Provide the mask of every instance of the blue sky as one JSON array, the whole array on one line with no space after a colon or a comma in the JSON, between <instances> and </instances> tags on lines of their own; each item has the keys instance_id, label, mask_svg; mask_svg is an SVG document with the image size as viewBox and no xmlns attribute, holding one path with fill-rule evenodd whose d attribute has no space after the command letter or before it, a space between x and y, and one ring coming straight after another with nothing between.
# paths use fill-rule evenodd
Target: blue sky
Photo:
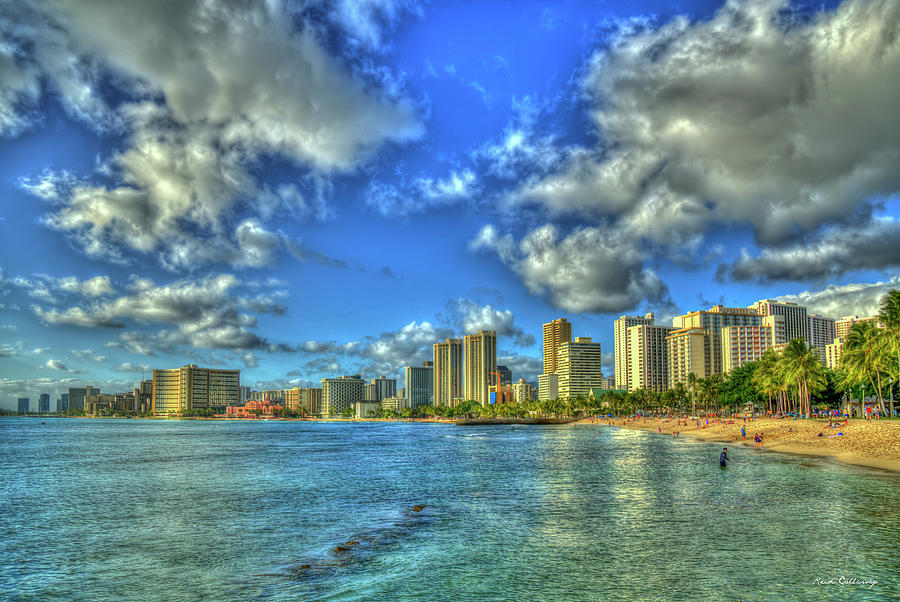
<instances>
[{"instance_id":1,"label":"blue sky","mask_svg":"<svg viewBox=\"0 0 900 602\"><path fill-rule=\"evenodd\" d=\"M402 2L371 0L362 2L152 3L10 2L0 12L0 405L85 383L123 391L151 369L193 363L241 368L243 383L259 388L305 385L339 373L398 376L400 367L430 358L432 342L484 327L498 330L501 358L519 379L537 380L541 323L562 316L573 322L575 334L601 341L611 372L612 322L618 315L654 311L665 324L673 315L719 303L744 307L763 297L783 297L833 317L874 312L881 294L898 285L900 158L900 6L890 1L800 2Z\"/></svg>"}]
</instances>

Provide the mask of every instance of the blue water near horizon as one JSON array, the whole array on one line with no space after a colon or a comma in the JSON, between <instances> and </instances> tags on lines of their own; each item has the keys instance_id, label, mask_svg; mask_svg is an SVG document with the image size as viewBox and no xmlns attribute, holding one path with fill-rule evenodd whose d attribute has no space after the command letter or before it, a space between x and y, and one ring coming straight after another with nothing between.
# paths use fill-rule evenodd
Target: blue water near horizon
<instances>
[{"instance_id":1,"label":"blue water near horizon","mask_svg":"<svg viewBox=\"0 0 900 602\"><path fill-rule=\"evenodd\" d=\"M443 424L92 420L0 418L3 487L0 496L0 599L170 600L247 599L603 600L607 599L900 600L900 476L792 455L734 449L734 463L723 470L717 465L719 445L623 429L561 426L457 427ZM874 587L838 583L840 578L879 581Z\"/></svg>"}]
</instances>

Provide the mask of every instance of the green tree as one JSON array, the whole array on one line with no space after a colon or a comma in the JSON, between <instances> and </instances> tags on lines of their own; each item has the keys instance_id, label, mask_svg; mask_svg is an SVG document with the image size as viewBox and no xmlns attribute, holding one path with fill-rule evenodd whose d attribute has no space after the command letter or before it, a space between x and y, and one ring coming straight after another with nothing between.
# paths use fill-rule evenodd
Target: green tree
<instances>
[{"instance_id":1,"label":"green tree","mask_svg":"<svg viewBox=\"0 0 900 602\"><path fill-rule=\"evenodd\" d=\"M733 412L741 409L745 403L761 404L762 400L760 393L754 383L754 378L757 371L758 362L749 362L732 370L722 382L720 394L720 401L722 405L728 408Z\"/></svg>"},{"instance_id":2,"label":"green tree","mask_svg":"<svg viewBox=\"0 0 900 602\"><path fill-rule=\"evenodd\" d=\"M825 388L826 383L824 367L817 352L813 349L808 349L805 341L798 339L794 339L788 342L781 355L780 361L783 376L787 384L796 391L799 409L800 413L808 417L811 412L811 400L812 394Z\"/></svg>"},{"instance_id":3,"label":"green tree","mask_svg":"<svg viewBox=\"0 0 900 602\"><path fill-rule=\"evenodd\" d=\"M896 372L892 372L891 386L900 383L900 290L890 290L882 299L878 316L880 322L883 328L883 335L885 339L884 352L896 361ZM892 402L890 416L893 417L894 413Z\"/></svg>"}]
</instances>

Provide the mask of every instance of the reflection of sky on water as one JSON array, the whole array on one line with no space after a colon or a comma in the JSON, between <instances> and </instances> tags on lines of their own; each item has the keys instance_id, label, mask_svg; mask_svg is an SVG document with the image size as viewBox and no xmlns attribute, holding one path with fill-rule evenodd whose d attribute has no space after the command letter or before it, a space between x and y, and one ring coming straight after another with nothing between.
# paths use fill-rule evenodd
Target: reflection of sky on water
<instances>
[{"instance_id":1,"label":"reflection of sky on water","mask_svg":"<svg viewBox=\"0 0 900 602\"><path fill-rule=\"evenodd\" d=\"M9 553L0 567L0 597L119 597L147 599L241 598L492 599L607 599L611 597L709 599L846 599L859 597L860 591L814 588L811 578L845 575L883 581L873 595L881 599L900 599L900 583L892 581L900 551L900 520L896 512L900 479L818 460L729 448L735 462L723 471L718 465L719 445L662 437L652 433L592 427L461 428L443 425L256 423L229 424L46 420L48 424L0 419L0 449L11 461L0 468L0 503L17 510L0 513L0 528ZM48 470L40 454L79 458L63 471ZM286 578L284 567L313 566L305 579ZM72 556L81 559L78 571L44 571L43 566L64 566ZM352 539L365 543L345 555L333 553L334 547ZM99 511L71 513L71 499ZM120 450L120 458L96 453L103 449ZM429 504L421 514L410 511L413 504ZM18 504L21 499L45 499L43 504Z\"/></svg>"}]
</instances>

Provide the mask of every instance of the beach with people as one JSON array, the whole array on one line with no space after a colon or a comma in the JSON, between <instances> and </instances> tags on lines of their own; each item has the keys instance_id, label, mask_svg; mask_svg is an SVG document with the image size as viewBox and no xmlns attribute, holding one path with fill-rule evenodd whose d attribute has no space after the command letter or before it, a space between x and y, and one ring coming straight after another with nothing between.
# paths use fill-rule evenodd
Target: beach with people
<instances>
[{"instance_id":1,"label":"beach with people","mask_svg":"<svg viewBox=\"0 0 900 602\"><path fill-rule=\"evenodd\" d=\"M748 447L753 451L763 453L771 451L820 456L829 456L846 463L900 472L900 420L872 420L765 418L687 416L683 417L654 417L600 418L581 420L578 424L648 430L664 436L689 436L701 441L724 442L736 446ZM761 435L762 441L756 442L757 435Z\"/></svg>"}]
</instances>

